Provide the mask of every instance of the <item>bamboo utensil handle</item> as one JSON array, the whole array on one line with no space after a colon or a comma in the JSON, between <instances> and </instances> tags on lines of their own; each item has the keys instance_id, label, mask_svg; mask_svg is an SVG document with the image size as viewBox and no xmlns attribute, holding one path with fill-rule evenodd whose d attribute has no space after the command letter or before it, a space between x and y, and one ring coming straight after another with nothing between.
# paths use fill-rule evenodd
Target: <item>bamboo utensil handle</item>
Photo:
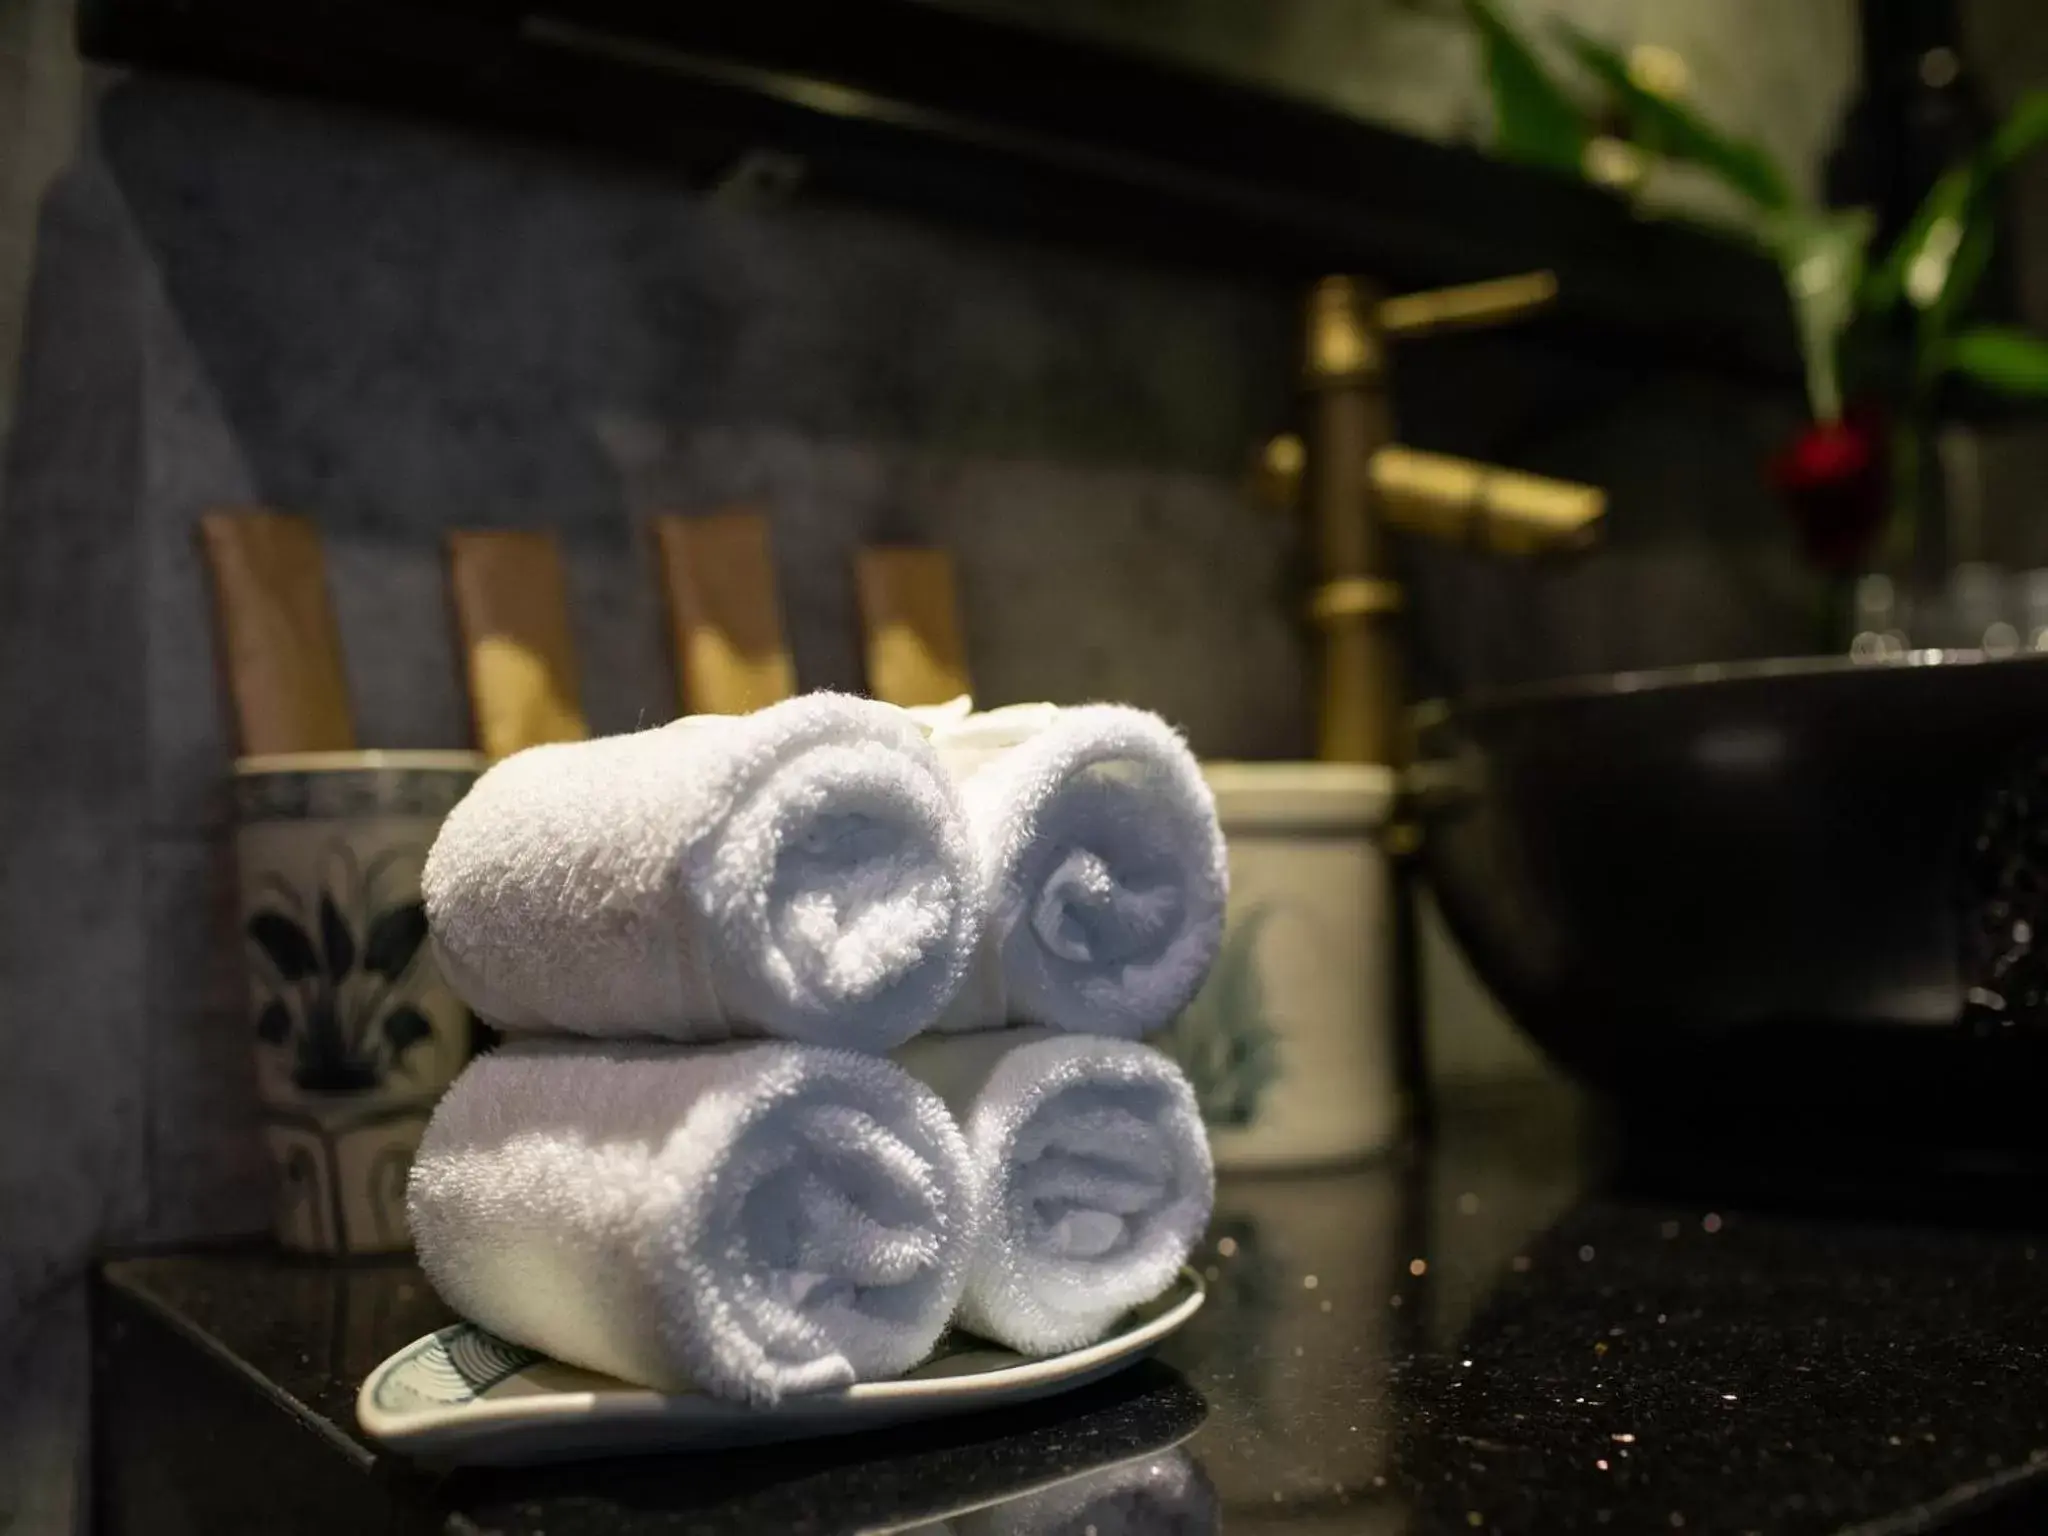
<instances>
[{"instance_id":1,"label":"bamboo utensil handle","mask_svg":"<svg viewBox=\"0 0 2048 1536\"><path fill-rule=\"evenodd\" d=\"M199 536L212 580L221 663L232 707L235 741L242 756L351 750L357 745L340 640L326 585L318 527L307 517L261 511L223 509L207 513L200 521Z\"/></svg>"},{"instance_id":2,"label":"bamboo utensil handle","mask_svg":"<svg viewBox=\"0 0 2048 1536\"><path fill-rule=\"evenodd\" d=\"M960 626L951 558L940 549L877 546L858 552L856 578L865 637L868 684L873 697L905 707L943 703L972 691Z\"/></svg>"},{"instance_id":3,"label":"bamboo utensil handle","mask_svg":"<svg viewBox=\"0 0 2048 1536\"><path fill-rule=\"evenodd\" d=\"M544 531L466 530L447 536L450 582L464 658L477 746L494 760L536 744L585 739L589 730L582 706L568 610L565 574L555 537Z\"/></svg>"},{"instance_id":4,"label":"bamboo utensil handle","mask_svg":"<svg viewBox=\"0 0 2048 1536\"><path fill-rule=\"evenodd\" d=\"M766 515L751 509L734 509L707 516L661 515L653 523L668 610L680 702L687 713L745 714L792 696L796 690L795 670L784 632L774 570L769 523Z\"/></svg>"}]
</instances>

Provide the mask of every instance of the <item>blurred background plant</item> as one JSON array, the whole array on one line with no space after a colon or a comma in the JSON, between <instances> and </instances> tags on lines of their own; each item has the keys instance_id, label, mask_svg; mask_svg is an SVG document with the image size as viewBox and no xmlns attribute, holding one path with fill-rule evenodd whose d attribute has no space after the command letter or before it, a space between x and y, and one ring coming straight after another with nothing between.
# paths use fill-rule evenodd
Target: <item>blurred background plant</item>
<instances>
[{"instance_id":1,"label":"blurred background plant","mask_svg":"<svg viewBox=\"0 0 2048 1536\"><path fill-rule=\"evenodd\" d=\"M1984 320L1974 306L1997 239L2003 181L2014 165L2048 138L2048 90L2028 93L1999 127L1942 171L1897 236L1882 244L1872 209L1823 207L1799 195L1785 171L1762 145L1724 130L1687 104L1690 71L1673 51L1647 43L1623 51L1558 18L1548 54L1516 30L1495 0L1462 0L1477 35L1494 117L1493 151L1502 157L1581 176L1644 209L1644 193L1666 167L1696 168L1730 192L1737 219L1727 232L1758 245L1781 269L1795 319L1811 419L1768 467L1809 561L1821 571L1844 576L1875 563L1896 570L1940 562L1941 536L1929 442L1958 380L1995 395L2048 400L2048 339Z\"/></svg>"}]
</instances>

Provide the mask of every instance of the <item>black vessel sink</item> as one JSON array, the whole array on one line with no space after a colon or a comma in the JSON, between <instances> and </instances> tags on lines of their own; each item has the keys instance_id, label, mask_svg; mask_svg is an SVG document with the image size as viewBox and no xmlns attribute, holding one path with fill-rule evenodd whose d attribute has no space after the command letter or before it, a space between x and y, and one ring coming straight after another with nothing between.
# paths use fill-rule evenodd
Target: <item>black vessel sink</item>
<instances>
[{"instance_id":1,"label":"black vessel sink","mask_svg":"<svg viewBox=\"0 0 2048 1536\"><path fill-rule=\"evenodd\" d=\"M1629 1105L1654 1110L1776 1109L1776 1121L1866 1118L1906 1136L2048 1136L2048 658L1924 652L1881 666L1808 659L1628 674L1526 688L1420 712L1417 781L1436 808L1425 839L1427 868L1451 929L1513 1017L1565 1067Z\"/></svg>"}]
</instances>

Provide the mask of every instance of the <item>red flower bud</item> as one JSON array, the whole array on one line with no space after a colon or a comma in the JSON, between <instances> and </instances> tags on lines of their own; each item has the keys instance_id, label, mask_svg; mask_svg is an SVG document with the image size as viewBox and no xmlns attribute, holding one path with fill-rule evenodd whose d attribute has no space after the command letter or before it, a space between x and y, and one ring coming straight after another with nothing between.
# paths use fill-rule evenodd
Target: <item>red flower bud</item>
<instances>
[{"instance_id":1,"label":"red flower bud","mask_svg":"<svg viewBox=\"0 0 2048 1536\"><path fill-rule=\"evenodd\" d=\"M1768 474L1797 530L1804 556L1815 566L1834 573L1857 570L1883 526L1889 500L1882 422L1870 411L1853 411L1839 421L1808 423L1770 463Z\"/></svg>"}]
</instances>

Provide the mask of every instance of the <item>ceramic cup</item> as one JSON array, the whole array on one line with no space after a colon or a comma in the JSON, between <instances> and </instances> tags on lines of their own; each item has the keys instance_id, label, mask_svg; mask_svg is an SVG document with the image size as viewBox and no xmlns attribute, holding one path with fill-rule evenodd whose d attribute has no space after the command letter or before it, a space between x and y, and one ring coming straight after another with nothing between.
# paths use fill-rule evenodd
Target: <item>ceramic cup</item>
<instances>
[{"instance_id":1,"label":"ceramic cup","mask_svg":"<svg viewBox=\"0 0 2048 1536\"><path fill-rule=\"evenodd\" d=\"M1370 765L1276 762L1205 764L1227 842L1231 885L1224 941L1203 991L1158 1044L1182 1063L1200 1101L1219 1169L1300 1167L1361 1157L1385 1149L1400 1132L1401 1104L1389 982L1391 895L1386 861L1378 839L1393 803L1392 770Z\"/></svg>"},{"instance_id":2,"label":"ceramic cup","mask_svg":"<svg viewBox=\"0 0 2048 1536\"><path fill-rule=\"evenodd\" d=\"M309 1253L354 1254L400 1251L409 1246L403 1196L410 1163L432 1105L469 1058L471 1015L438 978L428 943L419 883L422 864L443 818L483 771L483 757L465 752L368 751L245 757L235 765L240 929L250 983L250 1005L265 1137L279 1178L276 1236L286 1248Z\"/></svg>"}]
</instances>

